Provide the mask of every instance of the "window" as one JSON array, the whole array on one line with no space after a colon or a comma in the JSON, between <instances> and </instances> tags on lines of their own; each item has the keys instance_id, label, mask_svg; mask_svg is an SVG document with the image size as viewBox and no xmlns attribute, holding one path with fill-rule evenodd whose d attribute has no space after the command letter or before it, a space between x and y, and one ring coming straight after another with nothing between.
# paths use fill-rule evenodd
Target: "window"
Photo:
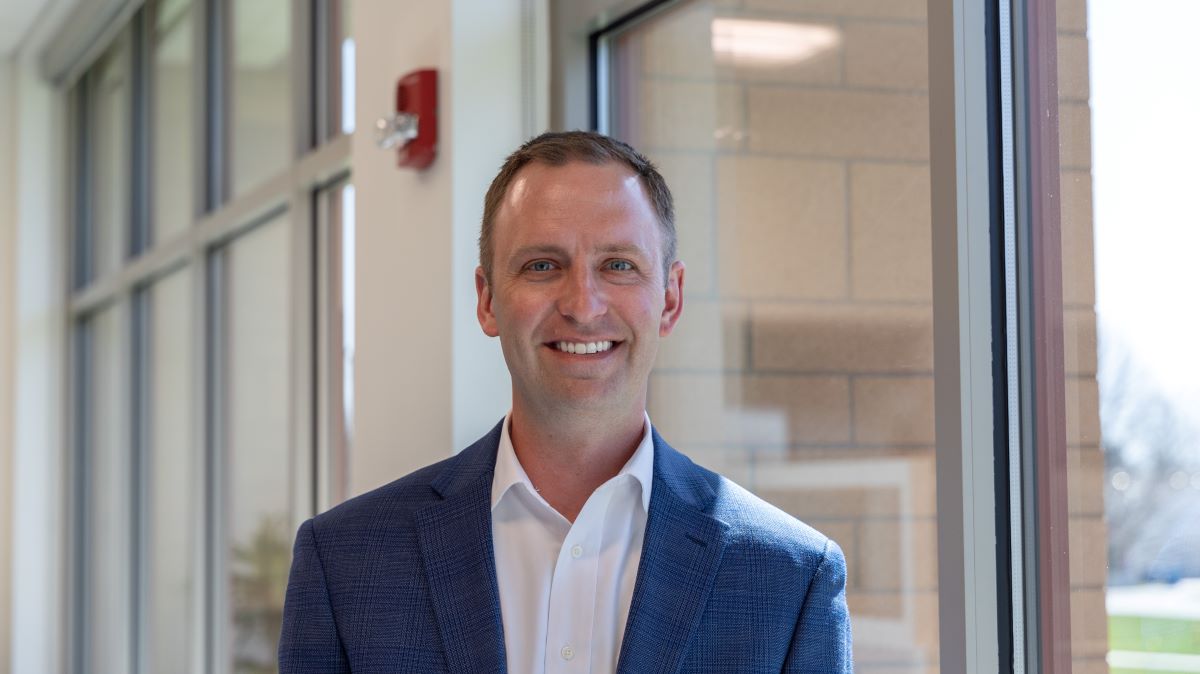
<instances>
[{"instance_id":1,"label":"window","mask_svg":"<svg viewBox=\"0 0 1200 674\"><path fill-rule=\"evenodd\" d=\"M335 242L317 233L354 222L348 184L349 141L342 132L342 79L353 79L339 46L336 66L301 57L315 49L311 34L341 34L348 3L158 1L145 3L71 88L76 179L73 236L75 288L71 297L74 416L70 667L73 672L273 672L293 532L322 503L346 496L324 466L313 470L319 450L341 462L345 443L321 444L334 408L339 430L351 426L341 396L318 395L328 377L346 370L313 368L313 350L344 342L340 320L316 326L331 302L340 308L343 283L338 277L319 287L311 282ZM318 129L319 119L339 119L329 133ZM313 205L332 194L335 200L319 212Z\"/></svg>"},{"instance_id":2,"label":"window","mask_svg":"<svg viewBox=\"0 0 1200 674\"><path fill-rule=\"evenodd\" d=\"M675 193L680 258L687 264L688 309L672 337L664 343L650 384L649 415L665 436L702 465L713 468L838 541L848 558L847 596L854 621L856 669L921 673L937 667L939 655L928 90L925 3L753 3L741 8L718 2L677 2L599 36L598 124L648 154Z\"/></svg>"},{"instance_id":3,"label":"window","mask_svg":"<svg viewBox=\"0 0 1200 674\"><path fill-rule=\"evenodd\" d=\"M1196 284L1191 259L1200 240L1189 221L1190 157L1200 150L1200 136L1193 121L1200 110L1200 90L1191 74L1188 28L1200 19L1195 3L1168 1L1132 6L1106 0L1080 0L1060 5L1056 18L1058 159L1061 202L1063 381L1066 458L1064 474L1046 476L1065 483L1070 534L1064 538L1041 530L1045 543L1069 557L1071 656L1076 671L1144 672L1148 671L1200 672L1200 415L1200 362L1194 349L1199 327L1190 308Z\"/></svg>"}]
</instances>

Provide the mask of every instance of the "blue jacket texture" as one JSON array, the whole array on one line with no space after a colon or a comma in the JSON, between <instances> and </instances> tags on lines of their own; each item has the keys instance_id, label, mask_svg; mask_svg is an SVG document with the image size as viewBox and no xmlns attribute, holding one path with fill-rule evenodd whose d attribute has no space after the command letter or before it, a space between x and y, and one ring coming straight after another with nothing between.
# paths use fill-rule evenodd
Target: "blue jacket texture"
<instances>
[{"instance_id":1,"label":"blue jacket texture","mask_svg":"<svg viewBox=\"0 0 1200 674\"><path fill-rule=\"evenodd\" d=\"M298 531L287 593L279 652L281 674L505 673L504 639L491 532L491 485L501 429L500 425L459 454L347 502L304 523ZM642 553L618 664L620 674L779 672L833 674L852 673L850 623L844 594L846 570L843 554L834 542L719 475L697 466L654 433L654 479Z\"/></svg>"}]
</instances>

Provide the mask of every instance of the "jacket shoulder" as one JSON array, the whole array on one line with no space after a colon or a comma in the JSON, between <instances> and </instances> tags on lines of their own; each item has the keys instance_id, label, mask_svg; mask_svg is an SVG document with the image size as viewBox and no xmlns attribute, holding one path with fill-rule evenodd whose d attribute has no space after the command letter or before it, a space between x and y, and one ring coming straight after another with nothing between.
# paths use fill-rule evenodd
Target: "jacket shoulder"
<instances>
[{"instance_id":1,"label":"jacket shoulder","mask_svg":"<svg viewBox=\"0 0 1200 674\"><path fill-rule=\"evenodd\" d=\"M749 491L728 478L688 461L698 478L710 486L714 494L708 509L710 515L727 525L726 535L731 543L738 546L781 555L805 567L822 561L831 548L837 549L836 543L814 528Z\"/></svg>"},{"instance_id":2,"label":"jacket shoulder","mask_svg":"<svg viewBox=\"0 0 1200 674\"><path fill-rule=\"evenodd\" d=\"M490 432L457 454L419 469L394 481L350 499L313 518L313 528L319 539L324 532L355 530L363 526L376 527L381 521L390 526L405 526L410 525L415 514L426 506L442 499L448 490L452 491L467 483L490 474L494 469L496 447L499 439L501 426L497 424Z\"/></svg>"},{"instance_id":3,"label":"jacket shoulder","mask_svg":"<svg viewBox=\"0 0 1200 674\"><path fill-rule=\"evenodd\" d=\"M380 517L392 517L408 515L440 498L430 484L445 469L449 467L455 457L450 457L436 463L428 465L400 478L347 500L313 518L314 528L321 530L352 524L357 521L374 520Z\"/></svg>"},{"instance_id":4,"label":"jacket shoulder","mask_svg":"<svg viewBox=\"0 0 1200 674\"><path fill-rule=\"evenodd\" d=\"M767 502L724 476L719 476L720 486L714 506L714 515L730 524L730 532L741 537L749 537L768 545L776 543L822 556L830 539L809 525L774 505Z\"/></svg>"}]
</instances>

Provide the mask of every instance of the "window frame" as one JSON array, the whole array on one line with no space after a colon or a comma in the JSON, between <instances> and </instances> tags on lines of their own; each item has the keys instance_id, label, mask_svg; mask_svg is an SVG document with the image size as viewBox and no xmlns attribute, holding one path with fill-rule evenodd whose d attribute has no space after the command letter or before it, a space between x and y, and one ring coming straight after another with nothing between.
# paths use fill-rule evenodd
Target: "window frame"
<instances>
[{"instance_id":1,"label":"window frame","mask_svg":"<svg viewBox=\"0 0 1200 674\"><path fill-rule=\"evenodd\" d=\"M1009 539L1022 534L1009 517L1008 467L1010 452L1023 446L1010 442L1007 392L1013 376L1004 355L1012 338L1005 321L1003 194L999 189L1002 163L999 11L1002 3L971 3L964 0L929 0L928 7L930 78L930 163L932 198L934 354L938 545L939 665L943 671L984 672L1013 671L1013 644L1025 641L1024 623L1014 614ZM609 101L605 94L610 35L689 0L599 0L587 3L557 3L552 10L551 122L554 129L588 128L606 131Z\"/></svg>"},{"instance_id":2,"label":"window frame","mask_svg":"<svg viewBox=\"0 0 1200 674\"><path fill-rule=\"evenodd\" d=\"M87 582L80 575L86 568L86 513L88 389L91 342L80 321L113 302L125 303L122 328L133 331L124 352L132 394L125 399L133 459L127 471L132 497L130 521L133 584L129 598L135 672L148 671L144 635L148 580L140 571L147 555L148 521L142 507L152 486L147 467L149 403L146 383L153 366L146 348L149 288L156 280L186 267L191 272L191 314L200 331L190 365L194 390L191 432L193 474L204 477L193 502L195 541L191 672L210 671L230 658L224 525L221 374L214 365L221 362L221 251L224 244L276 215L286 212L292 229L289 271L291 325L288 329L293 385L289 387L290 525L295 528L324 502L317 461L318 405L330 404L316 391L323 374L314 367L317 334L334 328L317 315L326 291L314 284L318 238L314 195L349 176L351 138L340 133L323 135L316 125L324 110L342 103L330 98L330 72L314 59L314 35L328 29L330 10L319 3L301 3L292 10L290 73L292 96L288 121L291 155L286 167L236 198L229 198L227 140L228 130L228 41L230 1L192 2L194 95L197 102L191 159L195 163L193 220L186 230L163 241L152 241L150 200L153 196L152 154L154 19L157 3L125 0L92 7L64 25L60 42L43 57L42 68L70 101L66 132L75 167L71 173L68 243L72 251L66 305L68 344L69 473L67 485L66 594L69 671L89 671L83 646ZM127 26L133 26L129 123L136 129L130 144L130 216L121 228L124 258L117 269L92 279L91 178L89 68Z\"/></svg>"}]
</instances>

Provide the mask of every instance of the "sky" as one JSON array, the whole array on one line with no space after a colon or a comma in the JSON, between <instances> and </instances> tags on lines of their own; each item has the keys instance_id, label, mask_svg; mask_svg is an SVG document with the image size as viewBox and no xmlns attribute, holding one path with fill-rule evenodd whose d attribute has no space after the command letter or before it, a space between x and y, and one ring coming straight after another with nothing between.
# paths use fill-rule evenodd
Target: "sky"
<instances>
[{"instance_id":1,"label":"sky","mask_svg":"<svg viewBox=\"0 0 1200 674\"><path fill-rule=\"evenodd\" d=\"M1128 345L1145 371L1195 424L1200 424L1200 207L1200 58L1196 50L1196 27L1200 25L1200 0L1088 0L1089 23L1096 283L1101 339L1116 338Z\"/></svg>"}]
</instances>

